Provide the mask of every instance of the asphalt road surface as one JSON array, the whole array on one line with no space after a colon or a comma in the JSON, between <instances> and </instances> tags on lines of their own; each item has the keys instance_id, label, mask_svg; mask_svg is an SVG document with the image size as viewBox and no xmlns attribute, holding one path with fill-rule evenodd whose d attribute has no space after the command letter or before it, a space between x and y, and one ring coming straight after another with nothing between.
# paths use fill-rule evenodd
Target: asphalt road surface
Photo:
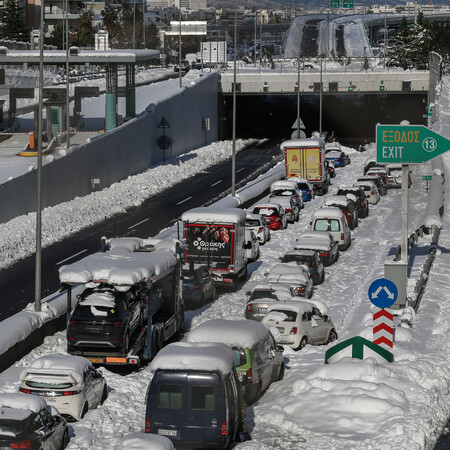
<instances>
[{"instance_id":1,"label":"asphalt road surface","mask_svg":"<svg viewBox=\"0 0 450 450\"><path fill-rule=\"evenodd\" d=\"M162 229L175 222L185 210L207 204L231 192L231 160L215 166L204 172L200 173L188 181L184 181L158 195L148 199L144 204L111 218L105 223L98 223L42 250L42 298L58 290L59 286L58 269L61 265L73 262L99 250L101 236L130 236L147 237L154 236ZM35 259L33 255L0 272L0 321L20 311L29 303L34 302L35 279ZM259 145L251 147L238 153L236 157L236 183L237 187L255 178L282 158L277 142L268 141Z\"/></svg>"}]
</instances>

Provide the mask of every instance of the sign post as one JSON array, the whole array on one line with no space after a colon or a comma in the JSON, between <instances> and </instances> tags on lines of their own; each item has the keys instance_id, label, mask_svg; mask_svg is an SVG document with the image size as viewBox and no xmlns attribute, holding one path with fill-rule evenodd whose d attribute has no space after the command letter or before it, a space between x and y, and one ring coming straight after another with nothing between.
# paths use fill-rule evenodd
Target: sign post
<instances>
[{"instance_id":1,"label":"sign post","mask_svg":"<svg viewBox=\"0 0 450 450\"><path fill-rule=\"evenodd\" d=\"M374 281L369 287L368 292L369 300L380 309L373 314L373 343L391 352L393 347L393 314L386 310L395 303L398 295L398 291L396 285L391 281L385 278L381 278Z\"/></svg>"}]
</instances>

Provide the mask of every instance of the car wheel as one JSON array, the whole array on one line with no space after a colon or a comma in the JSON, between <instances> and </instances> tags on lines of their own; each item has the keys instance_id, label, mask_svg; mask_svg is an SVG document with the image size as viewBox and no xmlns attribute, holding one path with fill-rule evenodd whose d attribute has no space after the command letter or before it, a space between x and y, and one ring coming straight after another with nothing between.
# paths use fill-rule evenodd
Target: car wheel
<instances>
[{"instance_id":1,"label":"car wheel","mask_svg":"<svg viewBox=\"0 0 450 450\"><path fill-rule=\"evenodd\" d=\"M63 437L61 442L61 446L60 449L62 450L66 448L69 442L69 435L67 427L64 432Z\"/></svg>"},{"instance_id":2,"label":"car wheel","mask_svg":"<svg viewBox=\"0 0 450 450\"><path fill-rule=\"evenodd\" d=\"M325 276L325 270L324 272L323 270L322 275L319 281L320 284L324 282Z\"/></svg>"},{"instance_id":3,"label":"car wheel","mask_svg":"<svg viewBox=\"0 0 450 450\"><path fill-rule=\"evenodd\" d=\"M333 329L332 329L329 334L327 343L330 343L337 340L338 338L338 336L335 330Z\"/></svg>"},{"instance_id":4,"label":"car wheel","mask_svg":"<svg viewBox=\"0 0 450 450\"><path fill-rule=\"evenodd\" d=\"M217 297L216 287L214 285L213 288L211 297L211 301L215 301Z\"/></svg>"},{"instance_id":5,"label":"car wheel","mask_svg":"<svg viewBox=\"0 0 450 450\"><path fill-rule=\"evenodd\" d=\"M285 367L284 368L284 363L282 363L280 367L279 373L278 376L277 381L281 381L284 377Z\"/></svg>"},{"instance_id":6,"label":"car wheel","mask_svg":"<svg viewBox=\"0 0 450 450\"><path fill-rule=\"evenodd\" d=\"M83 408L81 414L80 419L83 419L88 411L88 404L86 401L83 406Z\"/></svg>"},{"instance_id":7,"label":"car wheel","mask_svg":"<svg viewBox=\"0 0 450 450\"><path fill-rule=\"evenodd\" d=\"M347 247L346 245L346 250L350 248L352 243L352 241L350 237Z\"/></svg>"},{"instance_id":8,"label":"car wheel","mask_svg":"<svg viewBox=\"0 0 450 450\"><path fill-rule=\"evenodd\" d=\"M203 293L200 299L200 304L202 307L205 303L205 298Z\"/></svg>"},{"instance_id":9,"label":"car wheel","mask_svg":"<svg viewBox=\"0 0 450 450\"><path fill-rule=\"evenodd\" d=\"M305 336L301 339L300 343L297 348L293 349L297 351L300 350L301 350L307 345L308 341L307 337Z\"/></svg>"},{"instance_id":10,"label":"car wheel","mask_svg":"<svg viewBox=\"0 0 450 450\"><path fill-rule=\"evenodd\" d=\"M108 393L106 384L105 383L103 390L101 400L101 404L103 404L106 400L108 396Z\"/></svg>"},{"instance_id":11,"label":"car wheel","mask_svg":"<svg viewBox=\"0 0 450 450\"><path fill-rule=\"evenodd\" d=\"M270 231L267 238L267 242L271 240L271 234Z\"/></svg>"}]
</instances>

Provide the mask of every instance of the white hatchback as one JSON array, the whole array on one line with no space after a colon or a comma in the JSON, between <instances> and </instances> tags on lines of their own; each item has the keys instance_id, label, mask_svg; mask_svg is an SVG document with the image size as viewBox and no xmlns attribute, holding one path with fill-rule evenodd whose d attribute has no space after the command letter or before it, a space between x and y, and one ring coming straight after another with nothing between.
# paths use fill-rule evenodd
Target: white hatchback
<instances>
[{"instance_id":1,"label":"white hatchback","mask_svg":"<svg viewBox=\"0 0 450 450\"><path fill-rule=\"evenodd\" d=\"M270 230L268 227L266 222L262 216L258 214L253 214L247 213L245 224L245 228L252 231L255 235L260 245L264 245L268 241L270 240Z\"/></svg>"},{"instance_id":2,"label":"white hatchback","mask_svg":"<svg viewBox=\"0 0 450 450\"><path fill-rule=\"evenodd\" d=\"M366 196L367 199L369 204L376 204L378 203L380 199L380 195L378 189L373 181L359 181L354 184L354 186L361 186L365 192Z\"/></svg>"},{"instance_id":3,"label":"white hatchback","mask_svg":"<svg viewBox=\"0 0 450 450\"><path fill-rule=\"evenodd\" d=\"M262 321L266 326L277 328L280 334L280 344L291 346L294 350L300 350L307 344L312 344L319 345L334 341L338 337L333 323L330 318L328 309L324 303L318 301L308 300L292 300L288 301L276 302L269 306L267 315Z\"/></svg>"},{"instance_id":4,"label":"white hatchback","mask_svg":"<svg viewBox=\"0 0 450 450\"><path fill-rule=\"evenodd\" d=\"M91 362L87 359L79 356L74 356L57 353L43 356L33 361L30 366L22 371L19 391L26 394L32 394L42 397L48 405L56 407L63 417L73 420L79 420L83 418L89 409L94 409L105 401L107 397L107 384L101 372L95 369Z\"/></svg>"}]
</instances>

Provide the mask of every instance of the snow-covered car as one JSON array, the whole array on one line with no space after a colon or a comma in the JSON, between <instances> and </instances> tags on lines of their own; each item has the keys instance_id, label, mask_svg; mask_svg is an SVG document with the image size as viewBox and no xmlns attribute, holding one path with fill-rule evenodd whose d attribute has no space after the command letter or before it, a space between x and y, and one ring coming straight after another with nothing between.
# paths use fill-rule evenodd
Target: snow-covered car
<instances>
[{"instance_id":1,"label":"snow-covered car","mask_svg":"<svg viewBox=\"0 0 450 450\"><path fill-rule=\"evenodd\" d=\"M299 220L299 212L300 212L299 208L291 197L270 197L268 201L271 204L276 204L281 206L284 210L287 222L292 223Z\"/></svg>"},{"instance_id":2,"label":"snow-covered car","mask_svg":"<svg viewBox=\"0 0 450 450\"><path fill-rule=\"evenodd\" d=\"M289 181L285 180L280 180L282 181L277 181L272 183L270 187L270 198L275 197L275 198L284 197L290 197L294 202L299 209L303 209L303 200L302 195L298 187L294 184Z\"/></svg>"},{"instance_id":3,"label":"snow-covered car","mask_svg":"<svg viewBox=\"0 0 450 450\"><path fill-rule=\"evenodd\" d=\"M378 176L383 179L384 183L388 189L388 180L387 171L385 167L381 167L377 166L372 168L371 168L367 171L366 176L374 176L374 175Z\"/></svg>"},{"instance_id":4,"label":"snow-covered car","mask_svg":"<svg viewBox=\"0 0 450 450\"><path fill-rule=\"evenodd\" d=\"M67 345L68 353L73 353L78 350L86 349L105 348L118 350L123 353L128 352L132 336L137 329L142 327L147 319L146 314L147 308L142 298L130 289L125 292L120 292L110 287L101 285L96 288L88 288L79 296L79 301L71 314L67 329Z\"/></svg>"},{"instance_id":5,"label":"snow-covered car","mask_svg":"<svg viewBox=\"0 0 450 450\"><path fill-rule=\"evenodd\" d=\"M350 194L356 197L357 199L356 203L356 207L358 212L358 218L366 218L369 213L369 206L368 201L366 197L365 192L360 186L354 186L350 187L342 187L337 190L336 195L344 195L346 196Z\"/></svg>"},{"instance_id":6,"label":"snow-covered car","mask_svg":"<svg viewBox=\"0 0 450 450\"><path fill-rule=\"evenodd\" d=\"M349 199L347 196L339 196L335 195L330 197L325 200L324 205L326 207L336 207L342 211L347 220L348 225L351 231L358 226L358 215L354 200Z\"/></svg>"},{"instance_id":7,"label":"snow-covered car","mask_svg":"<svg viewBox=\"0 0 450 450\"><path fill-rule=\"evenodd\" d=\"M245 229L245 244L246 255L248 262L252 262L256 261L259 257L260 256L259 243L255 235L251 230Z\"/></svg>"},{"instance_id":8,"label":"snow-covered car","mask_svg":"<svg viewBox=\"0 0 450 450\"><path fill-rule=\"evenodd\" d=\"M262 203L254 206L252 213L262 215L270 230L276 230L285 229L287 226L287 220L285 212L282 206L276 203Z\"/></svg>"},{"instance_id":9,"label":"snow-covered car","mask_svg":"<svg viewBox=\"0 0 450 450\"><path fill-rule=\"evenodd\" d=\"M390 188L394 187L397 188L401 187L402 181L402 165L400 164L389 164L384 167L386 167L388 182L388 187ZM412 186L411 178L409 172L408 177L408 187Z\"/></svg>"},{"instance_id":10,"label":"snow-covered car","mask_svg":"<svg viewBox=\"0 0 450 450\"><path fill-rule=\"evenodd\" d=\"M324 266L321 260L317 251L309 250L293 250L286 252L284 256L280 259L282 263L288 263L295 262L299 265L303 265L309 268L310 277L313 281L313 285L321 284L324 280L325 276Z\"/></svg>"},{"instance_id":11,"label":"snow-covered car","mask_svg":"<svg viewBox=\"0 0 450 450\"><path fill-rule=\"evenodd\" d=\"M310 231L303 232L297 240L294 249L297 250L310 250L317 251L321 260L325 267L335 263L339 256L338 242L334 238L329 232L314 231L310 230Z\"/></svg>"},{"instance_id":12,"label":"snow-covered car","mask_svg":"<svg viewBox=\"0 0 450 450\"><path fill-rule=\"evenodd\" d=\"M313 186L309 184L309 183L306 179L299 177L291 177L286 179L286 181L290 182L297 186L302 195L302 198L303 202L311 201L314 197L314 193Z\"/></svg>"},{"instance_id":13,"label":"snow-covered car","mask_svg":"<svg viewBox=\"0 0 450 450\"><path fill-rule=\"evenodd\" d=\"M313 283L310 277L308 267L294 263L279 263L272 267L272 269L267 273L265 281L266 283L273 284L281 283L288 284L293 289L295 296L310 298L313 294Z\"/></svg>"},{"instance_id":14,"label":"snow-covered car","mask_svg":"<svg viewBox=\"0 0 450 450\"><path fill-rule=\"evenodd\" d=\"M380 199L380 195L378 190L375 184L371 181L358 181L353 185L356 186L360 186L365 192L365 194L369 204L376 204L378 203Z\"/></svg>"},{"instance_id":15,"label":"snow-covered car","mask_svg":"<svg viewBox=\"0 0 450 450\"><path fill-rule=\"evenodd\" d=\"M323 207L314 212L311 219L311 230L316 231L324 231L329 232L338 243L339 250L347 250L351 245L351 232L346 219L344 215L340 209L335 207Z\"/></svg>"},{"instance_id":16,"label":"snow-covered car","mask_svg":"<svg viewBox=\"0 0 450 450\"><path fill-rule=\"evenodd\" d=\"M56 408L47 405L43 399L34 395L28 395L13 393L0 394L0 449L12 449L16 448L29 449L42 449L44 450L63 449L68 445L69 439L69 430L66 420L61 416Z\"/></svg>"},{"instance_id":17,"label":"snow-covered car","mask_svg":"<svg viewBox=\"0 0 450 450\"><path fill-rule=\"evenodd\" d=\"M319 301L299 300L273 303L269 308L267 316L263 319L263 323L267 326L277 328L280 334L280 343L291 347L295 350L301 350L305 345L310 344L320 345L334 341L338 338L333 322L332 322L326 305Z\"/></svg>"},{"instance_id":18,"label":"snow-covered car","mask_svg":"<svg viewBox=\"0 0 450 450\"><path fill-rule=\"evenodd\" d=\"M176 450L172 442L169 438L155 434L145 433L140 433L136 432L123 436L119 438L117 444L112 448L115 450L121 450L125 449L130 450Z\"/></svg>"},{"instance_id":19,"label":"snow-covered car","mask_svg":"<svg viewBox=\"0 0 450 450\"><path fill-rule=\"evenodd\" d=\"M364 181L372 181L376 186L379 192L380 196L384 196L387 195L387 183L382 178L377 175L372 175L368 174L368 175L357 178L357 182Z\"/></svg>"},{"instance_id":20,"label":"snow-covered car","mask_svg":"<svg viewBox=\"0 0 450 450\"><path fill-rule=\"evenodd\" d=\"M183 289L183 295L184 301L192 306L202 306L205 302L214 300L216 295L216 291L214 282L206 266L202 264L184 264L182 269Z\"/></svg>"},{"instance_id":21,"label":"snow-covered car","mask_svg":"<svg viewBox=\"0 0 450 450\"><path fill-rule=\"evenodd\" d=\"M89 410L94 409L105 401L107 397L107 385L101 371L95 369L91 362L87 358L56 353L40 357L33 361L28 368L22 370L19 391L25 394L31 394L41 397L48 405L53 406L65 417L69 420L81 420Z\"/></svg>"},{"instance_id":22,"label":"snow-covered car","mask_svg":"<svg viewBox=\"0 0 450 450\"><path fill-rule=\"evenodd\" d=\"M258 214L254 214L248 213L246 217L245 224L246 229L253 231L260 245L264 245L268 241L270 240L270 230L266 222L262 216Z\"/></svg>"},{"instance_id":23,"label":"snow-covered car","mask_svg":"<svg viewBox=\"0 0 450 450\"><path fill-rule=\"evenodd\" d=\"M331 161L327 161L328 165L328 167L327 167L330 177L330 178L334 178L336 175L335 167L333 162Z\"/></svg>"},{"instance_id":24,"label":"snow-covered car","mask_svg":"<svg viewBox=\"0 0 450 450\"><path fill-rule=\"evenodd\" d=\"M341 151L337 150L328 150L330 151L326 151L325 157L327 161L331 161L334 165L336 167L344 167L346 164L345 154Z\"/></svg>"},{"instance_id":25,"label":"snow-covered car","mask_svg":"<svg viewBox=\"0 0 450 450\"><path fill-rule=\"evenodd\" d=\"M264 283L259 283L254 286L252 290L245 293L249 296L246 305L245 314L245 318L260 321L267 314L268 306L274 302L284 300L289 300L296 296L291 286L281 283L274 284Z\"/></svg>"}]
</instances>

